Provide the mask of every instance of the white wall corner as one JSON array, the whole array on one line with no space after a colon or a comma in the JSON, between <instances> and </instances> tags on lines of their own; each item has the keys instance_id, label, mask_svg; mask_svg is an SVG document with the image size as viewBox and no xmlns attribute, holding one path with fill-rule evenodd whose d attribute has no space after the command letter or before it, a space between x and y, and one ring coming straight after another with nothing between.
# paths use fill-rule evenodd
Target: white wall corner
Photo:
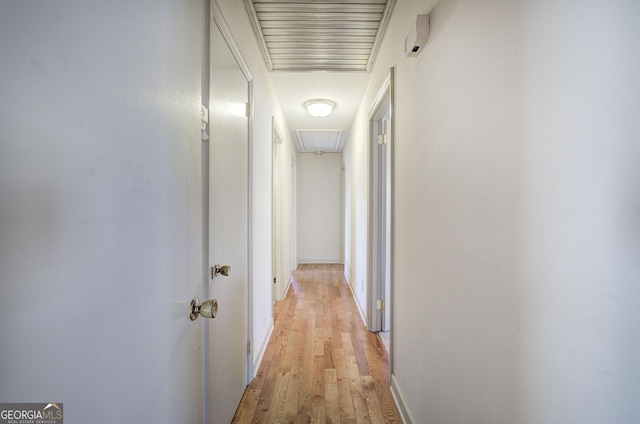
<instances>
[{"instance_id":1,"label":"white wall corner","mask_svg":"<svg viewBox=\"0 0 640 424\"><path fill-rule=\"evenodd\" d=\"M272 319L270 324L260 344L260 348L256 353L253 358L253 367L252 371L251 382L256 376L265 352L269 341L274 329L274 324Z\"/></svg>"},{"instance_id":2,"label":"white wall corner","mask_svg":"<svg viewBox=\"0 0 640 424\"><path fill-rule=\"evenodd\" d=\"M412 424L417 422L413 417L410 412L407 406L401 390L398 384L395 374L391 373L391 384L390 388L394 401L399 412L403 423L406 424Z\"/></svg>"}]
</instances>

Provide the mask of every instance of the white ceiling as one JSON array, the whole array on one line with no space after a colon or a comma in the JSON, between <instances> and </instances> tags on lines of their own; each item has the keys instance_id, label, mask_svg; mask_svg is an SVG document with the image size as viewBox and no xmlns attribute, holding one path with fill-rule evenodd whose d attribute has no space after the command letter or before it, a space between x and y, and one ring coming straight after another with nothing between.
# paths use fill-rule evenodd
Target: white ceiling
<instances>
[{"instance_id":1,"label":"white ceiling","mask_svg":"<svg viewBox=\"0 0 640 424\"><path fill-rule=\"evenodd\" d=\"M268 68L272 70L271 77L291 134L301 152L341 152L369 79L369 70L372 64L395 4L395 0L245 0L245 5ZM317 98L329 99L337 104L332 114L324 118L312 118L303 106L306 101Z\"/></svg>"},{"instance_id":2,"label":"white ceiling","mask_svg":"<svg viewBox=\"0 0 640 424\"><path fill-rule=\"evenodd\" d=\"M369 74L365 72L351 73L321 72L273 72L271 76L277 96L280 102L292 136L301 152L313 152L319 150L326 152L341 151L369 79ZM304 102L316 98L325 98L336 102L336 107L332 114L324 118L315 118L309 115L304 107ZM341 138L336 141L336 134L339 130Z\"/></svg>"}]
</instances>

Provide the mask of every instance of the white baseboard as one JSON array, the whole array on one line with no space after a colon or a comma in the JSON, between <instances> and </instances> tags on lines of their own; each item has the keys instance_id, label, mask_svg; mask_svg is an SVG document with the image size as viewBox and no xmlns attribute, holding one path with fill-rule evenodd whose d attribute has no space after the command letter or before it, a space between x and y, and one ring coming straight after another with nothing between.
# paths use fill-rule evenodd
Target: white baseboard
<instances>
[{"instance_id":1,"label":"white baseboard","mask_svg":"<svg viewBox=\"0 0 640 424\"><path fill-rule=\"evenodd\" d=\"M260 365L269 342L274 329L274 324L272 319L270 324L262 341L261 341L259 349L254 356L253 365L253 375L250 377L252 382L257 374Z\"/></svg>"},{"instance_id":2,"label":"white baseboard","mask_svg":"<svg viewBox=\"0 0 640 424\"><path fill-rule=\"evenodd\" d=\"M345 278L347 281L348 286L350 290L355 303L363 323L364 323L365 327L367 326L366 320L366 316L360 305L358 301L353 287L349 279L345 274Z\"/></svg>"},{"instance_id":3,"label":"white baseboard","mask_svg":"<svg viewBox=\"0 0 640 424\"><path fill-rule=\"evenodd\" d=\"M338 258L334 259L323 259L313 258L311 259L300 259L298 260L299 264L342 264L341 259Z\"/></svg>"},{"instance_id":4,"label":"white baseboard","mask_svg":"<svg viewBox=\"0 0 640 424\"><path fill-rule=\"evenodd\" d=\"M405 424L412 424L416 422L411 415L409 411L397 381L395 374L392 373L391 378L391 385L390 389L396 405L401 416L402 422Z\"/></svg>"},{"instance_id":5,"label":"white baseboard","mask_svg":"<svg viewBox=\"0 0 640 424\"><path fill-rule=\"evenodd\" d=\"M291 286L292 281L291 277L290 277L285 288L284 289L283 295L283 299L285 299L289 290L289 289Z\"/></svg>"}]
</instances>

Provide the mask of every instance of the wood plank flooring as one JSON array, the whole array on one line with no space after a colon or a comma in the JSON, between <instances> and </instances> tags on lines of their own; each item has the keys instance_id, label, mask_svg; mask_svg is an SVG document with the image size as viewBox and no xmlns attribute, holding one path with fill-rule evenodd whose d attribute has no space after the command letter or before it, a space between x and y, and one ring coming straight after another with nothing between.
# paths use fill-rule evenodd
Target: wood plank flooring
<instances>
[{"instance_id":1,"label":"wood plank flooring","mask_svg":"<svg viewBox=\"0 0 640 424\"><path fill-rule=\"evenodd\" d=\"M366 330L359 315L354 299L343 275L343 265L300 265L293 275L292 285L283 301L276 303L274 314L275 327L256 377L248 387L236 412L233 423L402 423L389 389L389 374L388 357L377 335Z\"/></svg>"}]
</instances>

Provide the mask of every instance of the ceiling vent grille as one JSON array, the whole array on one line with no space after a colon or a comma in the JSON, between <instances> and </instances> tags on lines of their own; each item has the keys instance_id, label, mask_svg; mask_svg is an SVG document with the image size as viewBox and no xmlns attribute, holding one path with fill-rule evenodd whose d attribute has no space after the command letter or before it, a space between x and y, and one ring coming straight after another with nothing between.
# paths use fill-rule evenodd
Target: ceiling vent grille
<instances>
[{"instance_id":1,"label":"ceiling vent grille","mask_svg":"<svg viewBox=\"0 0 640 424\"><path fill-rule=\"evenodd\" d=\"M267 66L270 70L301 71L370 71L372 65L395 5L396 0L353 0L349 1L303 0L245 0L245 5Z\"/></svg>"}]
</instances>

